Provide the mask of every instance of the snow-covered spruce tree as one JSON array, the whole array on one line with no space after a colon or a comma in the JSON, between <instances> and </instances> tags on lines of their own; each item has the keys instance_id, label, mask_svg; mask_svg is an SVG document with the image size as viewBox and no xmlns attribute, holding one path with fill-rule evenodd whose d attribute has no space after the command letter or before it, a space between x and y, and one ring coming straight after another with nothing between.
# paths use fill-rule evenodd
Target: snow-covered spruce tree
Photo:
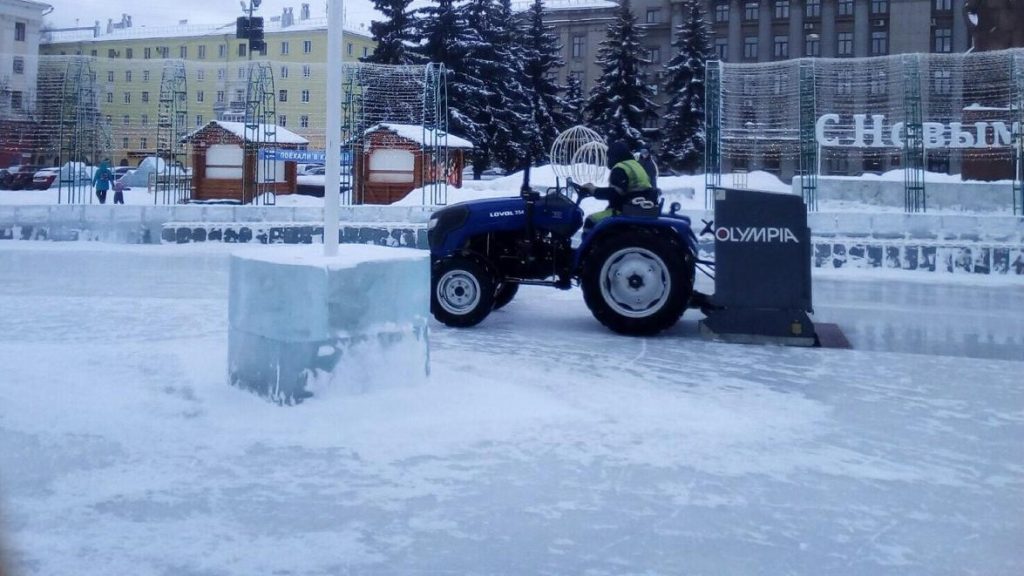
<instances>
[{"instance_id":1,"label":"snow-covered spruce tree","mask_svg":"<svg viewBox=\"0 0 1024 576\"><path fill-rule=\"evenodd\" d=\"M642 56L644 50L640 42L644 35L637 25L637 20L631 10L631 0L621 0L618 16L608 29L607 37L598 53L598 61L602 74L591 91L585 107L585 115L590 126L606 137L607 142L623 140L633 149L643 141L657 136L657 129L644 129L645 121L656 118L656 104L652 101L653 91L643 81L640 66L651 62Z\"/></svg>"},{"instance_id":2,"label":"snow-covered spruce tree","mask_svg":"<svg viewBox=\"0 0 1024 576\"><path fill-rule=\"evenodd\" d=\"M677 37L672 45L679 50L672 60L666 64L667 78L664 89L670 98L665 115L661 141L658 151L659 160L673 170L692 174L702 169L705 146L705 78L706 62L710 55L710 43L700 0L689 0L685 9L689 10L688 19L677 27Z\"/></svg>"},{"instance_id":3,"label":"snow-covered spruce tree","mask_svg":"<svg viewBox=\"0 0 1024 576\"><path fill-rule=\"evenodd\" d=\"M484 141L483 127L478 123L482 108L486 107L483 84L480 78L477 64L473 59L473 51L479 49L482 41L477 31L466 24L464 12L460 11L453 0L435 0L432 5L421 8L414 13L417 33L422 43L408 51L414 63L425 64L431 62L445 64L447 71L448 128L450 133L467 139L476 145Z\"/></svg>"},{"instance_id":4,"label":"snow-covered spruce tree","mask_svg":"<svg viewBox=\"0 0 1024 576\"><path fill-rule=\"evenodd\" d=\"M519 132L524 128L523 100L521 80L521 59L510 27L515 25L510 4L505 0L507 11L503 12L502 3L494 0L469 0L460 9L467 27L476 31L481 41L467 48L467 72L481 81L480 104L476 109L477 116L473 119L481 129L481 140L477 142L471 158L475 178L479 178L483 170L494 163L506 168L513 166L522 154Z\"/></svg>"},{"instance_id":5,"label":"snow-covered spruce tree","mask_svg":"<svg viewBox=\"0 0 1024 576\"><path fill-rule=\"evenodd\" d=\"M527 27L524 45L524 87L530 98L530 107L533 120L533 127L536 131L530 143L530 158L535 163L541 163L548 159L550 149L560 132L571 125L571 121L564 111L565 103L561 95L563 88L557 85L557 69L565 65L560 56L561 47L552 31L553 27L544 24L544 9L542 0L534 0L527 14Z\"/></svg>"},{"instance_id":6,"label":"snow-covered spruce tree","mask_svg":"<svg viewBox=\"0 0 1024 576\"><path fill-rule=\"evenodd\" d=\"M567 80L565 96L563 100L564 103L563 112L568 119L571 125L580 125L585 123L583 114L584 100L581 82L574 76L570 75Z\"/></svg>"},{"instance_id":7,"label":"snow-covered spruce tree","mask_svg":"<svg viewBox=\"0 0 1024 576\"><path fill-rule=\"evenodd\" d=\"M371 30L372 38L377 44L372 54L362 59L364 62L393 65L410 64L412 61L406 53L406 48L413 35L413 18L409 6L412 0L373 0L374 7L384 15L384 21L371 21Z\"/></svg>"},{"instance_id":8,"label":"snow-covered spruce tree","mask_svg":"<svg viewBox=\"0 0 1024 576\"><path fill-rule=\"evenodd\" d=\"M496 74L482 79L489 87L489 107L493 115L487 128L491 144L491 159L494 164L508 171L514 171L524 167L528 157L529 145L537 132L530 109L530 96L524 84L524 64L525 60L521 19L517 18L511 7L511 0L498 0L489 2L492 8L491 26L483 38L495 48L494 59L501 67Z\"/></svg>"}]
</instances>

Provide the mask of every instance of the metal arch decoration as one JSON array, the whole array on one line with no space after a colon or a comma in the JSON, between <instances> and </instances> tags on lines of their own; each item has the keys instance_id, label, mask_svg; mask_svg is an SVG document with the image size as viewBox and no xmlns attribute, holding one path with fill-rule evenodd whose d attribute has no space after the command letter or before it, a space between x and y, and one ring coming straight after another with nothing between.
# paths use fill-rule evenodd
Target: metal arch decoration
<instances>
[{"instance_id":1,"label":"metal arch decoration","mask_svg":"<svg viewBox=\"0 0 1024 576\"><path fill-rule=\"evenodd\" d=\"M606 154L607 148L602 137L596 132L586 126L578 125L564 131L557 137L552 146L550 153L552 169L557 178L570 178L578 182L596 182L604 178L606 170Z\"/></svg>"}]
</instances>

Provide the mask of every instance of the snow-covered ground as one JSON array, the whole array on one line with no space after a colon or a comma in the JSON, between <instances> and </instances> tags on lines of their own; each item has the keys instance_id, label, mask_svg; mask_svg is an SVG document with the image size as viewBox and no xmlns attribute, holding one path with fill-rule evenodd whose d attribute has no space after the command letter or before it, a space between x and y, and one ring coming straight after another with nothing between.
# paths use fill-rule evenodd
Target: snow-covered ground
<instances>
[{"instance_id":1,"label":"snow-covered ground","mask_svg":"<svg viewBox=\"0 0 1024 576\"><path fill-rule=\"evenodd\" d=\"M359 394L325 393L297 407L281 408L226 384L227 245L157 246L8 242L0 244L0 541L13 576L31 575L638 574L1018 575L1024 572L1024 388L1024 289L1014 284L879 281L875 275L835 274L815 277L816 320L840 322L855 350L799 349L718 344L699 339L694 314L660 338L623 338L607 332L589 315L579 293L526 287L515 301L472 330L450 330L432 322L432 372L428 383Z\"/></svg>"}]
</instances>

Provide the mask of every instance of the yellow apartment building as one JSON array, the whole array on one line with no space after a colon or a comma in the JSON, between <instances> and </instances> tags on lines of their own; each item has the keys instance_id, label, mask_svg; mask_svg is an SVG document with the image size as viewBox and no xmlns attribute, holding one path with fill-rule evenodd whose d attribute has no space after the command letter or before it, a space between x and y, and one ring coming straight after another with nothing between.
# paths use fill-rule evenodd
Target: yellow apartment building
<instances>
[{"instance_id":1,"label":"yellow apartment building","mask_svg":"<svg viewBox=\"0 0 1024 576\"><path fill-rule=\"evenodd\" d=\"M190 130L213 120L240 120L244 117L251 61L267 63L273 71L273 103L277 124L308 138L312 150L324 148L327 23L325 18L310 18L308 6L304 4L297 19L288 8L283 15L265 22L266 52L248 53L248 41L237 39L235 22L219 26L182 24L164 28L120 26L100 35L90 31L44 33L40 46L40 99L60 97L67 87L46 84L44 69L60 70L68 56L85 56L95 78L92 88L111 143L110 158L117 164L136 165L142 158L156 154L157 128L162 76L175 68L167 64L184 62L185 101L177 110L185 109ZM345 28L343 46L345 61L354 61L373 52L375 44L366 31Z\"/></svg>"}]
</instances>

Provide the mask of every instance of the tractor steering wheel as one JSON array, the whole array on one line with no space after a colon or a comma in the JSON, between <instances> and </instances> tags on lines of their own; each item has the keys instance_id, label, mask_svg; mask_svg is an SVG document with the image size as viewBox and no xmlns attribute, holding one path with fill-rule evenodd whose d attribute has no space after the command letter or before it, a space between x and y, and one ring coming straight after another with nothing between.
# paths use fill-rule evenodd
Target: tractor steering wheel
<instances>
[{"instance_id":1,"label":"tractor steering wheel","mask_svg":"<svg viewBox=\"0 0 1024 576\"><path fill-rule=\"evenodd\" d=\"M567 190L571 188L576 194L576 198L575 202L576 206L580 205L583 199L589 196L583 187L576 183L570 178L566 182L566 188Z\"/></svg>"}]
</instances>

